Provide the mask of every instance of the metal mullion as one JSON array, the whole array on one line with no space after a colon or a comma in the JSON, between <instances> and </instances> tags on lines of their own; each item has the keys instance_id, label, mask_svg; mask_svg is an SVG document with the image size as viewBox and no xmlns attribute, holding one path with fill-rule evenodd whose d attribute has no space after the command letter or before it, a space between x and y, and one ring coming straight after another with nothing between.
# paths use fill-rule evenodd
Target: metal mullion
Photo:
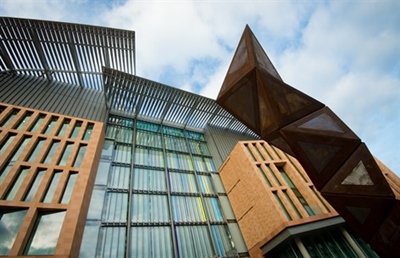
<instances>
[{"instance_id":1,"label":"metal mullion","mask_svg":"<svg viewBox=\"0 0 400 258\"><path fill-rule=\"evenodd\" d=\"M8 41L8 46L13 50L8 52L12 54L14 62L15 63L17 63L17 67L22 68L23 70L23 68L17 54L19 52L16 50L17 46L18 40ZM10 34L14 34L13 27L9 27L8 33L8 37L10 38L14 38L14 36Z\"/></svg>"},{"instance_id":2,"label":"metal mullion","mask_svg":"<svg viewBox=\"0 0 400 258\"><path fill-rule=\"evenodd\" d=\"M60 61L62 62L58 62L60 68L63 67L64 67L69 70L73 70L72 66L69 61L70 60L70 56L69 54L67 58L67 50L65 49L68 49L66 45L64 44L58 44L58 48L60 55L59 55L60 57L62 53L63 58ZM59 37L61 42L67 42L67 36L66 36L64 31L60 32L58 31L55 33L57 33Z\"/></svg>"},{"instance_id":3,"label":"metal mullion","mask_svg":"<svg viewBox=\"0 0 400 258\"><path fill-rule=\"evenodd\" d=\"M27 63L28 63L30 67L38 67L34 65L34 61L32 61L36 59L30 54L33 53L32 49L30 47L30 43L32 43L33 42L27 39L30 37L27 37L26 33L23 32L27 32L23 30L23 29L19 29L21 30L18 30L19 35L22 40L21 41L22 45L25 50L25 56L29 56L27 59ZM18 21L19 24L17 26L20 28L22 28L21 21Z\"/></svg>"},{"instance_id":4,"label":"metal mullion","mask_svg":"<svg viewBox=\"0 0 400 258\"><path fill-rule=\"evenodd\" d=\"M126 30L124 33L123 31L122 43L124 48L123 49L123 56L127 58L124 58L124 68L126 72L131 73L131 70L129 65L128 48L128 43L127 36L128 36Z\"/></svg>"},{"instance_id":5,"label":"metal mullion","mask_svg":"<svg viewBox=\"0 0 400 258\"><path fill-rule=\"evenodd\" d=\"M0 26L0 37L4 39L0 41L0 51L1 49L0 55L2 58L5 64L10 70L15 71L15 65L12 61L10 57L9 52L6 47L5 43L6 39L5 32L4 33L5 29L6 26Z\"/></svg>"},{"instance_id":6,"label":"metal mullion","mask_svg":"<svg viewBox=\"0 0 400 258\"><path fill-rule=\"evenodd\" d=\"M123 64L123 49L121 33L120 34L119 32L117 37L115 37L117 42L118 48L118 53L117 58L118 56L119 65L120 69L118 70L121 70L125 72L129 72L124 69L125 68Z\"/></svg>"},{"instance_id":7,"label":"metal mullion","mask_svg":"<svg viewBox=\"0 0 400 258\"><path fill-rule=\"evenodd\" d=\"M90 71L95 70L96 65L94 61L94 55L95 57L93 50L93 46L92 37L90 33L90 29L88 27L86 34L85 33L86 39L89 43L89 46L87 47L89 50L89 63L88 61L89 67L91 69L87 69Z\"/></svg>"},{"instance_id":8,"label":"metal mullion","mask_svg":"<svg viewBox=\"0 0 400 258\"><path fill-rule=\"evenodd\" d=\"M177 242L177 240L175 234L174 235L175 229L175 223L173 217L173 213L172 202L170 185L168 183L169 173L167 167L168 169L168 161L167 157L165 144L164 139L163 126L164 125L160 124L160 128L161 142L163 154L164 162L164 172L166 177L165 177L167 181L166 183L167 187L167 194L168 202L169 214L171 223L170 228L171 226L171 230L173 245L173 251L174 257L178 257Z\"/></svg>"}]
</instances>

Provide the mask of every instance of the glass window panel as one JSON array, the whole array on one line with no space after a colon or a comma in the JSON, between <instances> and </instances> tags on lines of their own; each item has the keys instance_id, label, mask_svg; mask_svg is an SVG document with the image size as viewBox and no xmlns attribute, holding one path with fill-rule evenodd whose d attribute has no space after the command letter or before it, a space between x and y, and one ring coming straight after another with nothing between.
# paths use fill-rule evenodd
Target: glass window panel
<instances>
[{"instance_id":1,"label":"glass window panel","mask_svg":"<svg viewBox=\"0 0 400 258\"><path fill-rule=\"evenodd\" d=\"M111 158L113 150L114 142L110 140L105 140L103 147L102 154L102 158L107 158L107 159Z\"/></svg>"},{"instance_id":2,"label":"glass window panel","mask_svg":"<svg viewBox=\"0 0 400 258\"><path fill-rule=\"evenodd\" d=\"M61 142L57 140L53 140L49 150L47 153L43 163L48 164L50 164L58 147L60 143Z\"/></svg>"},{"instance_id":3,"label":"glass window panel","mask_svg":"<svg viewBox=\"0 0 400 258\"><path fill-rule=\"evenodd\" d=\"M2 183L9 173L10 171L13 166L13 165L8 162L4 165L4 166L0 171L0 184Z\"/></svg>"},{"instance_id":4,"label":"glass window panel","mask_svg":"<svg viewBox=\"0 0 400 258\"><path fill-rule=\"evenodd\" d=\"M88 123L86 128L85 131L83 140L89 140L93 130L94 124L92 123Z\"/></svg>"},{"instance_id":5,"label":"glass window panel","mask_svg":"<svg viewBox=\"0 0 400 258\"><path fill-rule=\"evenodd\" d=\"M164 134L166 134L176 136L184 137L184 131L181 129L165 126L163 126L163 130Z\"/></svg>"},{"instance_id":6,"label":"glass window panel","mask_svg":"<svg viewBox=\"0 0 400 258\"><path fill-rule=\"evenodd\" d=\"M1 127L5 127L9 125L13 120L20 110L18 109L13 109L9 115L2 121L0 125Z\"/></svg>"},{"instance_id":7,"label":"glass window panel","mask_svg":"<svg viewBox=\"0 0 400 258\"><path fill-rule=\"evenodd\" d=\"M191 141L193 140L189 141L189 145L191 153L195 154L204 155L210 155L208 148L205 142L197 141Z\"/></svg>"},{"instance_id":8,"label":"glass window panel","mask_svg":"<svg viewBox=\"0 0 400 258\"><path fill-rule=\"evenodd\" d=\"M139 169L135 168L135 172L133 175L133 188L137 190L159 191L167 191L166 185L166 181L165 172L160 170L143 169Z\"/></svg>"},{"instance_id":9,"label":"glass window panel","mask_svg":"<svg viewBox=\"0 0 400 258\"><path fill-rule=\"evenodd\" d=\"M205 164L206 162L207 171L210 172L217 171L213 162L211 158L204 158Z\"/></svg>"},{"instance_id":10,"label":"glass window panel","mask_svg":"<svg viewBox=\"0 0 400 258\"><path fill-rule=\"evenodd\" d=\"M172 207L173 211L174 221L181 222L199 222L206 221L206 217L204 208L200 197L173 196L172 197Z\"/></svg>"},{"instance_id":11,"label":"glass window panel","mask_svg":"<svg viewBox=\"0 0 400 258\"><path fill-rule=\"evenodd\" d=\"M95 182L96 185L106 185L108 181L109 170L110 166L110 162L108 161L100 160L100 161L96 177Z\"/></svg>"},{"instance_id":12,"label":"glass window panel","mask_svg":"<svg viewBox=\"0 0 400 258\"><path fill-rule=\"evenodd\" d=\"M295 211L298 218L302 218L301 214L300 213L290 197L286 191L283 191L283 193L285 196L287 200L290 204L294 211Z\"/></svg>"},{"instance_id":13,"label":"glass window panel","mask_svg":"<svg viewBox=\"0 0 400 258\"><path fill-rule=\"evenodd\" d=\"M27 210L18 210L20 211L2 209L0 212L0 255L7 256L13 245L18 232L26 215Z\"/></svg>"},{"instance_id":14,"label":"glass window panel","mask_svg":"<svg viewBox=\"0 0 400 258\"><path fill-rule=\"evenodd\" d=\"M202 193L208 194L212 194L215 193L212 182L211 176L201 175L197 175L200 188Z\"/></svg>"},{"instance_id":15,"label":"glass window panel","mask_svg":"<svg viewBox=\"0 0 400 258\"><path fill-rule=\"evenodd\" d=\"M223 221L223 218L218 201L218 198L213 198L205 197L204 200L206 208L207 206L208 216L209 220L214 221Z\"/></svg>"},{"instance_id":16,"label":"glass window panel","mask_svg":"<svg viewBox=\"0 0 400 258\"><path fill-rule=\"evenodd\" d=\"M41 151L46 140L45 138L38 138L34 147L34 149L30 154L27 159L28 162L32 162L35 161L40 151Z\"/></svg>"},{"instance_id":17,"label":"glass window panel","mask_svg":"<svg viewBox=\"0 0 400 258\"><path fill-rule=\"evenodd\" d=\"M171 234L171 228L166 226L155 226L151 227L131 227L131 248L130 252L132 257L143 257L156 258L160 257L167 258L173 258L173 246Z\"/></svg>"},{"instance_id":18,"label":"glass window panel","mask_svg":"<svg viewBox=\"0 0 400 258\"><path fill-rule=\"evenodd\" d=\"M125 257L125 242L126 228L124 227L104 227L102 228L101 229L101 233L100 233L103 237L101 244L102 249L101 250L101 254L99 254L95 257L112 258L116 258Z\"/></svg>"},{"instance_id":19,"label":"glass window panel","mask_svg":"<svg viewBox=\"0 0 400 258\"><path fill-rule=\"evenodd\" d=\"M249 145L248 144L244 144L245 147L248 153L251 157L253 161L256 161L256 159L254 155L249 147Z\"/></svg>"},{"instance_id":20,"label":"glass window panel","mask_svg":"<svg viewBox=\"0 0 400 258\"><path fill-rule=\"evenodd\" d=\"M112 123L122 126L133 128L133 120L128 118L122 117L111 115L109 118L109 122Z\"/></svg>"},{"instance_id":21,"label":"glass window panel","mask_svg":"<svg viewBox=\"0 0 400 258\"><path fill-rule=\"evenodd\" d=\"M273 191L273 194L275 199L279 205L286 218L290 221L292 220L292 219L286 208L282 202L276 191Z\"/></svg>"},{"instance_id":22,"label":"glass window panel","mask_svg":"<svg viewBox=\"0 0 400 258\"><path fill-rule=\"evenodd\" d=\"M52 200L56 190L63 171L61 170L55 170L49 185L44 196L43 201L43 202L48 203L50 203Z\"/></svg>"},{"instance_id":23,"label":"glass window panel","mask_svg":"<svg viewBox=\"0 0 400 258\"><path fill-rule=\"evenodd\" d=\"M222 257L225 256L226 252L227 252L233 249L230 239L228 230L226 226L227 225L213 225L212 224L211 229L215 244L216 244L218 255Z\"/></svg>"},{"instance_id":24,"label":"glass window panel","mask_svg":"<svg viewBox=\"0 0 400 258\"><path fill-rule=\"evenodd\" d=\"M204 158L203 157L193 156L193 162L195 170L200 172L204 172L208 171L208 168Z\"/></svg>"},{"instance_id":25,"label":"glass window panel","mask_svg":"<svg viewBox=\"0 0 400 258\"><path fill-rule=\"evenodd\" d=\"M65 166L67 162L69 157L74 144L73 142L67 142L62 153L61 158L58 162L58 165L63 166Z\"/></svg>"},{"instance_id":26,"label":"glass window panel","mask_svg":"<svg viewBox=\"0 0 400 258\"><path fill-rule=\"evenodd\" d=\"M204 135L201 133L194 132L190 131L185 131L185 134L187 138L195 140L204 141L205 139L204 140Z\"/></svg>"},{"instance_id":27,"label":"glass window panel","mask_svg":"<svg viewBox=\"0 0 400 258\"><path fill-rule=\"evenodd\" d=\"M160 126L159 124L155 124L142 121L137 121L137 129L139 129L149 131L156 132L160 132Z\"/></svg>"},{"instance_id":28,"label":"glass window panel","mask_svg":"<svg viewBox=\"0 0 400 258\"><path fill-rule=\"evenodd\" d=\"M271 186L272 188L272 185L270 181L267 177L262 168L260 165L257 165L257 167L260 173L264 180L270 188Z\"/></svg>"},{"instance_id":29,"label":"glass window panel","mask_svg":"<svg viewBox=\"0 0 400 258\"><path fill-rule=\"evenodd\" d=\"M39 169L37 172L35 177L31 185L27 194L24 199L24 201L32 201L43 178L47 170L45 169Z\"/></svg>"},{"instance_id":30,"label":"glass window panel","mask_svg":"<svg viewBox=\"0 0 400 258\"><path fill-rule=\"evenodd\" d=\"M115 139L117 134L117 126L108 124L107 126L106 133L106 137L109 138Z\"/></svg>"},{"instance_id":31,"label":"glass window panel","mask_svg":"<svg viewBox=\"0 0 400 258\"><path fill-rule=\"evenodd\" d=\"M33 124L29 131L35 133L39 129L43 122L46 116L45 114L39 114L38 118L36 120Z\"/></svg>"},{"instance_id":32,"label":"glass window panel","mask_svg":"<svg viewBox=\"0 0 400 258\"><path fill-rule=\"evenodd\" d=\"M128 143L132 143L132 139L133 131L131 128L121 127L119 127L118 130L117 136L116 140L122 142Z\"/></svg>"},{"instance_id":33,"label":"glass window panel","mask_svg":"<svg viewBox=\"0 0 400 258\"><path fill-rule=\"evenodd\" d=\"M107 204L105 212L105 216L104 220L106 221L113 222L126 222L127 220L128 193L126 193L107 192Z\"/></svg>"},{"instance_id":34,"label":"glass window panel","mask_svg":"<svg viewBox=\"0 0 400 258\"><path fill-rule=\"evenodd\" d=\"M176 231L178 246L179 257L212 257L214 256L207 227L208 226L177 226Z\"/></svg>"},{"instance_id":35,"label":"glass window panel","mask_svg":"<svg viewBox=\"0 0 400 258\"><path fill-rule=\"evenodd\" d=\"M165 137L164 135L164 141L166 149L171 150L181 151L184 152L188 152L188 151L185 140L184 138L174 137L166 135Z\"/></svg>"},{"instance_id":36,"label":"glass window panel","mask_svg":"<svg viewBox=\"0 0 400 258\"><path fill-rule=\"evenodd\" d=\"M108 182L108 187L110 188L129 189L130 175L130 167L113 166L112 165L112 169L110 173L110 179Z\"/></svg>"},{"instance_id":37,"label":"glass window panel","mask_svg":"<svg viewBox=\"0 0 400 258\"><path fill-rule=\"evenodd\" d=\"M25 255L53 255L58 240L65 215L66 211L61 211L59 212L43 212L39 213L30 239L28 242L27 247L25 251Z\"/></svg>"},{"instance_id":38,"label":"glass window panel","mask_svg":"<svg viewBox=\"0 0 400 258\"><path fill-rule=\"evenodd\" d=\"M64 136L71 121L70 119L66 118L65 117L62 123L61 127L57 134L57 136L62 137Z\"/></svg>"},{"instance_id":39,"label":"glass window panel","mask_svg":"<svg viewBox=\"0 0 400 258\"><path fill-rule=\"evenodd\" d=\"M87 218L90 219L95 219L100 220L101 218L103 207L104 200L105 194L105 189L101 187L97 187L95 186L93 190L90 202L89 211L88 209L88 214Z\"/></svg>"},{"instance_id":40,"label":"glass window panel","mask_svg":"<svg viewBox=\"0 0 400 258\"><path fill-rule=\"evenodd\" d=\"M75 184L78 174L79 173L71 173L68 178L68 180L65 188L63 194L61 201L62 204L67 204L70 202L71 196L73 192L73 187L74 189Z\"/></svg>"},{"instance_id":41,"label":"glass window panel","mask_svg":"<svg viewBox=\"0 0 400 258\"><path fill-rule=\"evenodd\" d=\"M117 144L115 147L115 151L114 160L115 162L124 163L131 163L131 155L132 157L131 151L131 147L132 146L128 145Z\"/></svg>"},{"instance_id":42,"label":"glass window panel","mask_svg":"<svg viewBox=\"0 0 400 258\"><path fill-rule=\"evenodd\" d=\"M135 163L139 165L142 165L156 167L164 167L164 160L163 153L161 150L157 150L144 148L139 148L139 147L135 149Z\"/></svg>"},{"instance_id":43,"label":"glass window panel","mask_svg":"<svg viewBox=\"0 0 400 258\"><path fill-rule=\"evenodd\" d=\"M83 159L84 156L86 151L87 145L85 145L81 144L79 147L77 155L73 164L73 167L80 167L82 163Z\"/></svg>"},{"instance_id":44,"label":"glass window panel","mask_svg":"<svg viewBox=\"0 0 400 258\"><path fill-rule=\"evenodd\" d=\"M90 221L88 221L85 226L85 227L82 239L79 255L80 258L91 258L96 257L96 250L99 231L100 227L99 223Z\"/></svg>"},{"instance_id":45,"label":"glass window panel","mask_svg":"<svg viewBox=\"0 0 400 258\"><path fill-rule=\"evenodd\" d=\"M21 168L19 172L17 177L14 181L13 185L12 186L9 190L7 194L5 199L8 200L12 200L14 199L24 180L30 168Z\"/></svg>"},{"instance_id":46,"label":"glass window panel","mask_svg":"<svg viewBox=\"0 0 400 258\"><path fill-rule=\"evenodd\" d=\"M140 222L138 223L147 222L169 222L169 213L167 197L166 195L155 195L137 194L133 194L133 198L132 202L136 205L132 205L132 222Z\"/></svg>"},{"instance_id":47,"label":"glass window panel","mask_svg":"<svg viewBox=\"0 0 400 258\"><path fill-rule=\"evenodd\" d=\"M82 125L82 121L76 121L72 132L70 138L74 139L75 138L77 137L80 131Z\"/></svg>"},{"instance_id":48,"label":"glass window panel","mask_svg":"<svg viewBox=\"0 0 400 258\"><path fill-rule=\"evenodd\" d=\"M3 142L0 147L0 156L2 155L14 139L15 139L16 135L17 134L11 134L9 133L6 137L6 138Z\"/></svg>"},{"instance_id":49,"label":"glass window panel","mask_svg":"<svg viewBox=\"0 0 400 258\"><path fill-rule=\"evenodd\" d=\"M158 148L162 148L161 134L152 132L137 130L136 137L136 144L146 146Z\"/></svg>"},{"instance_id":50,"label":"glass window panel","mask_svg":"<svg viewBox=\"0 0 400 258\"><path fill-rule=\"evenodd\" d=\"M261 160L265 161L265 158L264 157L258 148L258 147L256 143L252 143L253 146L257 153L261 159Z\"/></svg>"},{"instance_id":51,"label":"glass window panel","mask_svg":"<svg viewBox=\"0 0 400 258\"><path fill-rule=\"evenodd\" d=\"M27 111L24 115L22 119L20 120L18 124L15 128L15 129L20 130L25 126L31 117L33 113L34 112Z\"/></svg>"},{"instance_id":52,"label":"glass window panel","mask_svg":"<svg viewBox=\"0 0 400 258\"><path fill-rule=\"evenodd\" d=\"M42 133L46 134L50 134L57 122L58 118L59 117L52 116L49 122L45 128L45 131Z\"/></svg>"},{"instance_id":53,"label":"glass window panel","mask_svg":"<svg viewBox=\"0 0 400 258\"><path fill-rule=\"evenodd\" d=\"M177 169L193 171L193 169L194 171L193 164L189 155L177 153L169 152L167 154L168 167L173 169Z\"/></svg>"},{"instance_id":54,"label":"glass window panel","mask_svg":"<svg viewBox=\"0 0 400 258\"><path fill-rule=\"evenodd\" d=\"M20 156L23 150L24 150L31 138L30 136L23 136L23 138L22 140L15 151L10 160L11 162L15 162Z\"/></svg>"},{"instance_id":55,"label":"glass window panel","mask_svg":"<svg viewBox=\"0 0 400 258\"><path fill-rule=\"evenodd\" d=\"M169 175L169 180L171 187L171 192L178 192L193 193L197 193L198 191L196 185L195 177L194 174L180 173L170 172Z\"/></svg>"}]
</instances>

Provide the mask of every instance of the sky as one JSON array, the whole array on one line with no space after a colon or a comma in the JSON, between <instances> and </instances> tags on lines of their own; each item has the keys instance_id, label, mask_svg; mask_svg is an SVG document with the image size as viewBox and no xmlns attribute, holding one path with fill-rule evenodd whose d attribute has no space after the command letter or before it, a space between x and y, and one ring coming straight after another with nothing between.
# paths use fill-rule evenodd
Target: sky
<instances>
[{"instance_id":1,"label":"sky","mask_svg":"<svg viewBox=\"0 0 400 258\"><path fill-rule=\"evenodd\" d=\"M215 99L221 86L244 28L248 24L284 81L328 106L365 142L372 153L398 175L400 175L400 0L330 1L249 0L213 1L175 1L45 0L0 0L0 15L4 16L70 22L132 30L136 33L136 75L145 78Z\"/></svg>"}]
</instances>

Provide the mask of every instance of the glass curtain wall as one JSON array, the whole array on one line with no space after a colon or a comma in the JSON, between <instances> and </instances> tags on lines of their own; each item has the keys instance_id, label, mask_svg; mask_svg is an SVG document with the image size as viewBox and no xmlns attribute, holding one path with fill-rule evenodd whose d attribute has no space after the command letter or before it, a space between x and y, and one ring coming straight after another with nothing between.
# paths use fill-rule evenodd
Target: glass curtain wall
<instances>
[{"instance_id":1,"label":"glass curtain wall","mask_svg":"<svg viewBox=\"0 0 400 258\"><path fill-rule=\"evenodd\" d=\"M147 122L110 115L106 131L106 137L90 206L81 249L80 257L211 257L225 256L226 252L233 249L232 243L226 221L222 212L218 196L215 191L211 175L217 173L208 150L203 134Z\"/></svg>"}]
</instances>

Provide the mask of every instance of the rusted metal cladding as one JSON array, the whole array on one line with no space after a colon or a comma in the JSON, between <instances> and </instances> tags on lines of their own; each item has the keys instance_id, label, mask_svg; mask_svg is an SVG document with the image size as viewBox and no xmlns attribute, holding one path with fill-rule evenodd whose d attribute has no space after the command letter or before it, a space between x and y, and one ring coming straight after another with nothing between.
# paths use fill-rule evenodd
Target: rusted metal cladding
<instances>
[{"instance_id":1,"label":"rusted metal cladding","mask_svg":"<svg viewBox=\"0 0 400 258\"><path fill-rule=\"evenodd\" d=\"M364 143L359 138L338 116L323 104L289 85L284 83L248 26L246 26L243 34L217 99L217 103L259 135L263 139L297 158L304 168L316 187L330 203L349 224L351 228L363 237L381 256L400 257L400 239L399 225L400 221L400 196L393 192L393 186L389 183Z\"/></svg>"}]
</instances>

